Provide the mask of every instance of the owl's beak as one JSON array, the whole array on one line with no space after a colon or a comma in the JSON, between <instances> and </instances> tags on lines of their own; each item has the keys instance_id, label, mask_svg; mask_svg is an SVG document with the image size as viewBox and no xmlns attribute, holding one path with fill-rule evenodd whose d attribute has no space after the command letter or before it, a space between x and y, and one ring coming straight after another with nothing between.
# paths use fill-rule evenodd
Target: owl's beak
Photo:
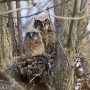
<instances>
[{"instance_id":1,"label":"owl's beak","mask_svg":"<svg viewBox=\"0 0 90 90\"><path fill-rule=\"evenodd\" d=\"M41 24L42 28L46 27L45 26L44 23Z\"/></svg>"},{"instance_id":2,"label":"owl's beak","mask_svg":"<svg viewBox=\"0 0 90 90\"><path fill-rule=\"evenodd\" d=\"M33 33L30 33L31 35L32 38Z\"/></svg>"},{"instance_id":3,"label":"owl's beak","mask_svg":"<svg viewBox=\"0 0 90 90\"><path fill-rule=\"evenodd\" d=\"M38 40L38 38L36 37L33 38L36 40Z\"/></svg>"}]
</instances>

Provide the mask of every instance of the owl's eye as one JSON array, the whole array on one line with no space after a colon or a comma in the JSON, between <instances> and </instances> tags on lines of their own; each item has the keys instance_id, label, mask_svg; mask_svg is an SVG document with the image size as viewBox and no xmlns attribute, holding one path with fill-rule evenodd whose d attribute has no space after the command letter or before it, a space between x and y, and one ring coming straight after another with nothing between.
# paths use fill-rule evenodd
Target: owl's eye
<instances>
[{"instance_id":1,"label":"owl's eye","mask_svg":"<svg viewBox=\"0 0 90 90\"><path fill-rule=\"evenodd\" d=\"M26 32L26 37L30 37L30 32L28 32L27 34Z\"/></svg>"},{"instance_id":2,"label":"owl's eye","mask_svg":"<svg viewBox=\"0 0 90 90\"><path fill-rule=\"evenodd\" d=\"M35 32L32 33L35 34Z\"/></svg>"}]
</instances>

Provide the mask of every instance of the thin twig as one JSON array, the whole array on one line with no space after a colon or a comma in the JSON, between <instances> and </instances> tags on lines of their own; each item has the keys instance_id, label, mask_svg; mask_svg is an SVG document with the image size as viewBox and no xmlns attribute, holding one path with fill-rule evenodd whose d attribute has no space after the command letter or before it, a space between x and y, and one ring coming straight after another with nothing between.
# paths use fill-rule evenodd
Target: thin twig
<instances>
[{"instance_id":1,"label":"thin twig","mask_svg":"<svg viewBox=\"0 0 90 90\"><path fill-rule=\"evenodd\" d=\"M19 17L13 17L1 15L3 17L11 19L14 18L14 19L17 18L28 18L41 13L45 11L41 11L36 13L35 13L31 15ZM47 9L44 10L49 10L53 8L57 7L61 5L63 5L69 2L71 0L68 0L62 3L57 4L47 8Z\"/></svg>"}]
</instances>

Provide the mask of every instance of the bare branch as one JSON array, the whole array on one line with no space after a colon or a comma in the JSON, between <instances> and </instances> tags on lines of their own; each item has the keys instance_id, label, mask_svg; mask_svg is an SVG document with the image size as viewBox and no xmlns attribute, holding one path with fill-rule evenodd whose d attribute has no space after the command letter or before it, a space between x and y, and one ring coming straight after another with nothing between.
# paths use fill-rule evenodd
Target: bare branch
<instances>
[{"instance_id":1,"label":"bare branch","mask_svg":"<svg viewBox=\"0 0 90 90\"><path fill-rule=\"evenodd\" d=\"M6 2L17 1L29 1L27 0L0 0L0 4L2 2Z\"/></svg>"}]
</instances>

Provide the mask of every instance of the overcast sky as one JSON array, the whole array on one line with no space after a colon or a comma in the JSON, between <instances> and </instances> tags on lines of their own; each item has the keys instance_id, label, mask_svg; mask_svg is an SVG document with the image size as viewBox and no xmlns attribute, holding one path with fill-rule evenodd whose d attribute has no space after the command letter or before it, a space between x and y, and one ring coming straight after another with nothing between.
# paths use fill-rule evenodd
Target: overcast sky
<instances>
[{"instance_id":1,"label":"overcast sky","mask_svg":"<svg viewBox=\"0 0 90 90\"><path fill-rule=\"evenodd\" d=\"M30 10L22 10L21 12L21 16L24 16L31 15L40 11L42 10L37 9L39 8L34 7ZM47 15L47 14L43 12L44 13L42 13L38 15L33 16L35 17L26 18L28 19L24 18L22 20L22 24L25 25L29 22L31 22L32 19L37 18L38 20L38 16L43 16ZM49 7L53 6L53 1L51 0L47 0L49 1L45 0L48 1L46 2L44 1L42 4L38 5L44 9L47 9L45 8ZM31 3L28 4L28 3L24 1L20 1L22 2L20 3L22 8L24 8L28 6L31 6ZM44 0L33 0L37 3L42 2ZM54 9L50 9L52 10L49 10L51 14L54 14ZM51 19L52 17L52 22L54 20L52 16Z\"/></svg>"},{"instance_id":2,"label":"overcast sky","mask_svg":"<svg viewBox=\"0 0 90 90\"><path fill-rule=\"evenodd\" d=\"M26 32L28 32L30 29L31 27L32 29L33 25L34 19L37 19L41 17L41 16L45 16L43 17L47 16L48 18L48 15L44 12L37 15L33 15L35 16L27 18L22 18L22 26L25 26L25 28L23 28L23 36L25 36ZM35 13L42 11L40 10L36 7L34 7L30 10L22 10L21 12L21 16L26 16L31 15ZM46 1L48 0L44 1L42 4L38 5L44 9L47 9L45 8L49 7L53 6L53 1L51 0ZM25 1L22 1L20 2L21 8L24 8L28 6L32 6L31 3L29 3ZM54 9L50 9L49 11L51 15L52 13L54 16ZM34 2L39 3L43 1L44 0L34 0ZM51 17L52 22L54 25L54 19L55 18ZM30 27L29 28L29 26L30 26Z\"/></svg>"},{"instance_id":3,"label":"overcast sky","mask_svg":"<svg viewBox=\"0 0 90 90\"><path fill-rule=\"evenodd\" d=\"M34 19L38 19L38 17L43 16L47 16L45 15L49 16L44 12L43 13L36 15L32 17L26 18L22 18L22 26L27 26L23 29L24 31L23 35L24 34L25 36L26 31L29 31L26 29L30 29L30 27L28 27L30 24L33 28L33 25L32 25L34 21ZM21 12L21 16L26 16L31 15L40 11L42 10L37 9L39 8L34 7L30 10L25 9L27 10L22 10ZM47 9L45 8L49 7L53 6L53 1L51 0L47 0L49 1L45 0L47 1L45 2L41 3L43 4L38 5L44 9ZM20 6L21 4L21 8L26 8L24 7L32 6L31 3L29 3L25 1L21 1ZM90 32L90 20L86 28L86 30ZM51 9L49 10L50 14L54 14L54 9ZM44 0L33 0L37 3L39 3L43 1ZM51 17L52 22L54 25L54 19L55 18ZM15 5L11 5L13 6ZM15 7L13 7L13 8L14 8Z\"/></svg>"}]
</instances>

